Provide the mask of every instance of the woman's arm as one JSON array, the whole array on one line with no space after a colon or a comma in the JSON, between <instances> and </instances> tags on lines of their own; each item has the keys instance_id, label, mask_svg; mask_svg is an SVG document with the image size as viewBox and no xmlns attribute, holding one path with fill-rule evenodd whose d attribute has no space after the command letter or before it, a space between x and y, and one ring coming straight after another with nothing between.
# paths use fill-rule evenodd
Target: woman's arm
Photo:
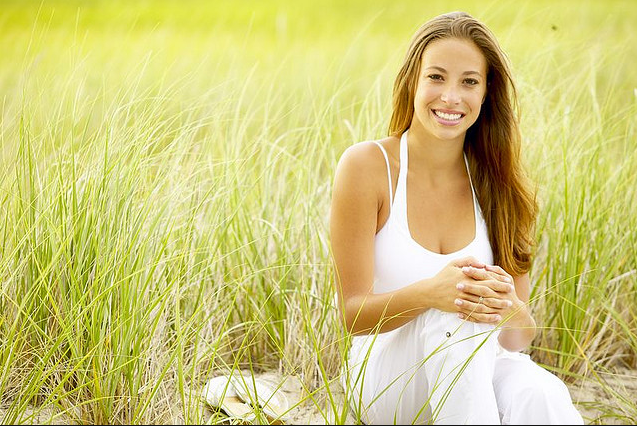
<instances>
[{"instance_id":1,"label":"woman's arm","mask_svg":"<svg viewBox=\"0 0 637 426\"><path fill-rule=\"evenodd\" d=\"M401 326L425 310L420 301L430 299L422 286L408 287L395 292L373 295L374 264L374 246L378 214L382 204L381 190L388 191L387 184L382 184L381 177L387 182L385 162L379 149L370 143L359 143L348 148L341 157L337 166L333 186L330 216L330 237L340 307L347 329L353 333L369 334L378 331L386 331ZM420 289L425 293L413 297Z\"/></svg>"},{"instance_id":2,"label":"woman's arm","mask_svg":"<svg viewBox=\"0 0 637 426\"><path fill-rule=\"evenodd\" d=\"M393 292L378 294L373 294L374 266L374 246L380 208L388 200L387 173L382 153L372 142L351 145L344 153L337 166L333 186L330 220L330 233L332 254L335 267L339 304L347 329L354 334L366 334L389 331L405 324L429 308L436 308L443 311L454 312L458 310L454 302L460 293L456 286L459 281L467 278L461 271L462 266L473 265L477 267L485 266L473 258L456 259L434 277L421 280ZM495 315L485 315L485 321L493 322L497 320Z\"/></svg>"}]
</instances>

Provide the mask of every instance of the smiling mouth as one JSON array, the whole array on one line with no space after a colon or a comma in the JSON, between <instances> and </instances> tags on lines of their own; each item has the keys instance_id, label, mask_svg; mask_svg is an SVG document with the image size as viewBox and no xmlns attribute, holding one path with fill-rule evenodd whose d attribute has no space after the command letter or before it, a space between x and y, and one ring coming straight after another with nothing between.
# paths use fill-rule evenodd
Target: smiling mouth
<instances>
[{"instance_id":1,"label":"smiling mouth","mask_svg":"<svg viewBox=\"0 0 637 426\"><path fill-rule=\"evenodd\" d=\"M464 114L460 113L448 113L438 110L433 110L433 113L438 117L446 121L457 121L464 117Z\"/></svg>"}]
</instances>

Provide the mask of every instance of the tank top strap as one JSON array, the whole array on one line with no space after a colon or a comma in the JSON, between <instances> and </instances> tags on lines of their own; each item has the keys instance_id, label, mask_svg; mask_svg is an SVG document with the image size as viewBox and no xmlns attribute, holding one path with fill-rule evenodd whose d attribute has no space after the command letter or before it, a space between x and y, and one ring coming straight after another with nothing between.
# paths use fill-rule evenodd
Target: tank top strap
<instances>
[{"instance_id":1,"label":"tank top strap","mask_svg":"<svg viewBox=\"0 0 637 426\"><path fill-rule=\"evenodd\" d=\"M467 156L465 152L463 152L464 159L467 173L469 178L471 190L472 190L472 195L474 204L474 208L476 215L478 214L480 207L477 198L473 183L471 174L468 162Z\"/></svg>"},{"instance_id":2,"label":"tank top strap","mask_svg":"<svg viewBox=\"0 0 637 426\"><path fill-rule=\"evenodd\" d=\"M401 135L400 146L400 173L399 178L401 177L406 178L407 174L408 166L408 157L407 134L408 130Z\"/></svg>"},{"instance_id":3,"label":"tank top strap","mask_svg":"<svg viewBox=\"0 0 637 426\"><path fill-rule=\"evenodd\" d=\"M463 155L467 173L469 178L471 188L474 199L475 199L475 193L471 175L467 158L466 153L463 152Z\"/></svg>"},{"instance_id":4,"label":"tank top strap","mask_svg":"<svg viewBox=\"0 0 637 426\"><path fill-rule=\"evenodd\" d=\"M387 153L385 149L379 142L375 141L373 141L380 149L382 152L385 159L387 170L388 181L389 195L389 204L390 214L391 212L391 208L393 201L393 185L391 175L391 170Z\"/></svg>"},{"instance_id":5,"label":"tank top strap","mask_svg":"<svg viewBox=\"0 0 637 426\"><path fill-rule=\"evenodd\" d=\"M407 130L402 135L400 141L399 150L400 154L399 159L400 163L398 179L394 204L396 219L403 227L407 227L406 198L407 173L408 169L408 158L407 135Z\"/></svg>"}]
</instances>

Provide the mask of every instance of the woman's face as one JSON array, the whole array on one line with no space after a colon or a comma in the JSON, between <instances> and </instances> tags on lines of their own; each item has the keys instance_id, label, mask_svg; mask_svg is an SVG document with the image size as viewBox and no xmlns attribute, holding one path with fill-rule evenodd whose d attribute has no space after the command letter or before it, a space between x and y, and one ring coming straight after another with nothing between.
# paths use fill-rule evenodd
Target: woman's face
<instances>
[{"instance_id":1,"label":"woman's face","mask_svg":"<svg viewBox=\"0 0 637 426\"><path fill-rule=\"evenodd\" d=\"M467 130L477 119L486 93L487 62L480 49L470 40L455 38L442 38L429 43L423 53L420 72L414 100L414 113L411 126L438 140L452 140L463 141Z\"/></svg>"}]
</instances>

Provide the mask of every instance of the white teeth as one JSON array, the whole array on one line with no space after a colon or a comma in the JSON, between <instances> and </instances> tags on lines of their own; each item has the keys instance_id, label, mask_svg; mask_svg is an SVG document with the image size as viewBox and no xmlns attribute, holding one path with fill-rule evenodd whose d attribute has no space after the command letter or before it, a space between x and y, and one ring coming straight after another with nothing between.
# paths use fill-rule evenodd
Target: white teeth
<instances>
[{"instance_id":1,"label":"white teeth","mask_svg":"<svg viewBox=\"0 0 637 426\"><path fill-rule=\"evenodd\" d=\"M434 113L441 118L448 120L453 121L457 120L461 118L462 114L456 113L458 114L451 114L435 110L434 109Z\"/></svg>"}]
</instances>

